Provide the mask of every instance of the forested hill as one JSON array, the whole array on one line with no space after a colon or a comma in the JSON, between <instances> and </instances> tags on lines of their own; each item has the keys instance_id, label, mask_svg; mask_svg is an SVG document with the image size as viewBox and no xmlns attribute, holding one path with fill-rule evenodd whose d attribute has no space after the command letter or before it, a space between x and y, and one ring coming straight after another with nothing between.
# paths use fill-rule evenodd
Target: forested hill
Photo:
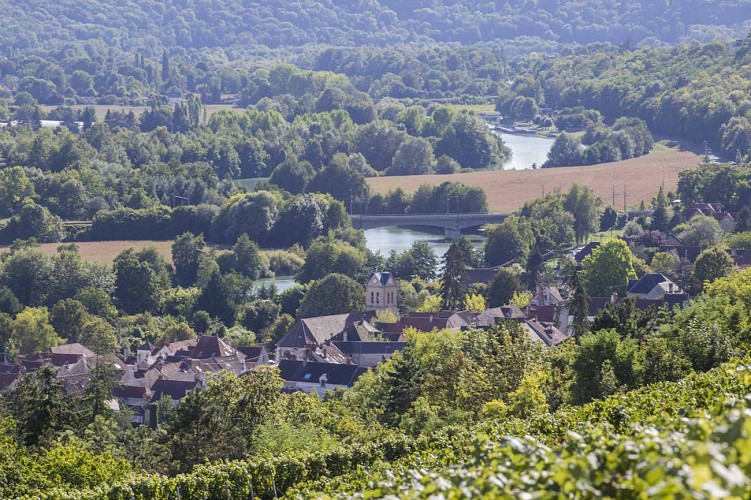
<instances>
[{"instance_id":1,"label":"forested hill","mask_svg":"<svg viewBox=\"0 0 751 500\"><path fill-rule=\"evenodd\" d=\"M372 44L380 46L404 42L453 42L472 43L529 36L560 43L587 43L600 41L636 43L645 39L672 43L684 39L732 38L739 34L751 8L750 0L665 0L661 1L615 0L309 0L302 1L268 0L253 2L242 0L4 0L0 14L0 46L7 51L41 51L64 47L68 41L86 40L127 49L150 47L155 49L181 47L189 49L234 48L235 52L313 44L348 45Z\"/></svg>"}]
</instances>

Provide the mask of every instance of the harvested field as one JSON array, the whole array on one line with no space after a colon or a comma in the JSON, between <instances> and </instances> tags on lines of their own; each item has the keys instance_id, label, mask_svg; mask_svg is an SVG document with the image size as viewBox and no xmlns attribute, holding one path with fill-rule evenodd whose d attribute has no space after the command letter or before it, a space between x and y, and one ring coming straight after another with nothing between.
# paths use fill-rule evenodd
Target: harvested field
<instances>
[{"instance_id":1,"label":"harvested field","mask_svg":"<svg viewBox=\"0 0 751 500\"><path fill-rule=\"evenodd\" d=\"M84 260L106 264L111 264L117 256L123 251L132 248L137 251L150 247L155 248L172 264L171 251L172 241L161 241L139 240L137 241L108 241L86 242L76 242L80 254ZM68 243L47 243L41 245L41 249L48 255L53 255L57 252L57 248ZM9 247L3 246L0 250L4 252L8 251Z\"/></svg>"},{"instance_id":2,"label":"harvested field","mask_svg":"<svg viewBox=\"0 0 751 500\"><path fill-rule=\"evenodd\" d=\"M370 178L368 182L373 192L384 193L399 187L412 194L423 184L437 185L446 181L461 182L467 185L483 188L486 192L490 209L494 213L508 213L518 208L525 202L557 189L566 190L574 183L590 186L606 205L612 203L613 185L616 191L616 205L622 209L624 186L626 191L628 208L638 206L641 201L649 202L657 193L663 180L666 190L676 190L679 171L697 167L700 162L700 157L691 152L658 147L648 155L623 161L590 166L553 168L534 170L486 171L446 175L425 175Z\"/></svg>"}]
</instances>

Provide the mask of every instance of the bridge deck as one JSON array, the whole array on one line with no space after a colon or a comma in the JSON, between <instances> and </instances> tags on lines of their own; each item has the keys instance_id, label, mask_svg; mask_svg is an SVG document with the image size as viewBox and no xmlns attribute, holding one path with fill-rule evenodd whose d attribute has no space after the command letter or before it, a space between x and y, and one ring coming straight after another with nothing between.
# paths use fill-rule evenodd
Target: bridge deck
<instances>
[{"instance_id":1,"label":"bridge deck","mask_svg":"<svg viewBox=\"0 0 751 500\"><path fill-rule=\"evenodd\" d=\"M453 239L458 238L461 230L491 224L501 223L509 214L466 213L454 214L408 214L356 215L352 216L353 227L360 229L371 229L389 226L424 226L444 229L447 237Z\"/></svg>"}]
</instances>

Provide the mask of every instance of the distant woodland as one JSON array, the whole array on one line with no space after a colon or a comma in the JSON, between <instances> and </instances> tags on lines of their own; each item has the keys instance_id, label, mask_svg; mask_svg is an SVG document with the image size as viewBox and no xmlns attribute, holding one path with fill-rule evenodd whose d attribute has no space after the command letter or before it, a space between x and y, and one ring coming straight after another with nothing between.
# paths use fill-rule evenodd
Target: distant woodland
<instances>
[{"instance_id":1,"label":"distant woodland","mask_svg":"<svg viewBox=\"0 0 751 500\"><path fill-rule=\"evenodd\" d=\"M64 49L75 39L92 48L103 45L128 51L138 48L165 48L223 50L228 58L263 48L320 44L345 46L360 45L381 46L398 43L459 42L464 44L527 37L558 43L625 42L673 43L686 39L702 40L735 37L748 13L748 0L670 0L659 2L592 0L563 1L559 0L453 0L361 0L353 1L313 0L302 2L271 1L263 2L200 0L117 0L95 1L11 0L5 3L0 19L4 28L0 38L0 46L16 50Z\"/></svg>"}]
</instances>

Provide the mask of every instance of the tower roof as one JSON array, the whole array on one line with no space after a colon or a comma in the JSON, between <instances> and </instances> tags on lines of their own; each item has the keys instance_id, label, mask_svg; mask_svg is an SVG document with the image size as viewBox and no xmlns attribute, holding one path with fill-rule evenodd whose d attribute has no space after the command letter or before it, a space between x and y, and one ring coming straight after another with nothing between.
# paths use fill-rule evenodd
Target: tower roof
<instances>
[{"instance_id":1,"label":"tower roof","mask_svg":"<svg viewBox=\"0 0 751 500\"><path fill-rule=\"evenodd\" d=\"M374 285L379 284L383 286L394 284L394 281L391 272L374 272L370 277L368 281L368 285Z\"/></svg>"}]
</instances>

